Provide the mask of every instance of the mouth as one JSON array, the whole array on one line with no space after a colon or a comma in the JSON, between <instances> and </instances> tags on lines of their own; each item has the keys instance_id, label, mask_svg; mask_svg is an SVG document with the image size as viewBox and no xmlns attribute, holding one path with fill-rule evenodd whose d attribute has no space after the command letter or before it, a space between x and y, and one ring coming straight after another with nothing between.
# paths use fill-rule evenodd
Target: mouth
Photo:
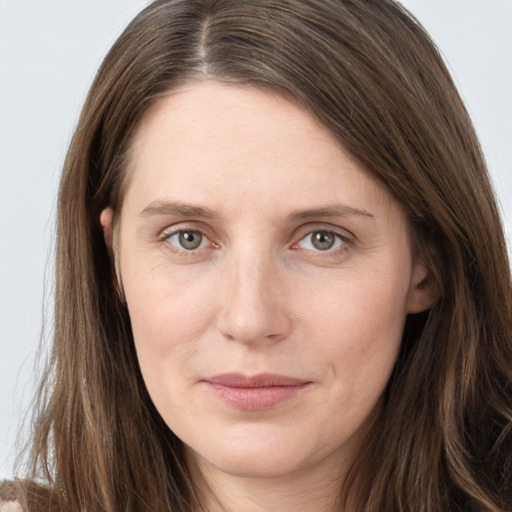
<instances>
[{"instance_id":1,"label":"mouth","mask_svg":"<svg viewBox=\"0 0 512 512\"><path fill-rule=\"evenodd\" d=\"M259 411L273 408L293 399L310 385L310 381L274 374L263 374L252 376L248 376L241 374L225 374L206 378L204 381L212 393L223 402L237 409L248 411Z\"/></svg>"}]
</instances>

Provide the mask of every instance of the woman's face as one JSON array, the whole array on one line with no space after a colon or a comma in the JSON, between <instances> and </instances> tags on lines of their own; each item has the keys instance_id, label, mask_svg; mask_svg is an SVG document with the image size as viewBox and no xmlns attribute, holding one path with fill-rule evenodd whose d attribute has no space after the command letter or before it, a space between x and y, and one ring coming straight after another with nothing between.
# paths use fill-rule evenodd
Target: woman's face
<instances>
[{"instance_id":1,"label":"woman's face","mask_svg":"<svg viewBox=\"0 0 512 512\"><path fill-rule=\"evenodd\" d=\"M119 266L141 370L152 400L169 427L186 444L189 456L207 470L246 476L278 476L322 466L337 467L354 456L383 392L397 357L405 316L430 306L424 267L412 258L405 215L383 187L362 170L330 134L300 107L270 92L209 81L191 84L159 100L146 115L134 136L119 227ZM111 211L106 209L101 219L107 235L110 230Z\"/></svg>"}]
</instances>

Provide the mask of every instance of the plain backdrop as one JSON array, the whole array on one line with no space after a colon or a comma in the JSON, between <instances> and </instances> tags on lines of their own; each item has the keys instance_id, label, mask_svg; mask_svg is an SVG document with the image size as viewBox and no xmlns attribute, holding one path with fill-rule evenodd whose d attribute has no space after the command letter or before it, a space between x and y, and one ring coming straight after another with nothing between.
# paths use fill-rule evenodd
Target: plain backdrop
<instances>
[{"instance_id":1,"label":"plain backdrop","mask_svg":"<svg viewBox=\"0 0 512 512\"><path fill-rule=\"evenodd\" d=\"M87 90L102 59L115 39L134 15L149 2L141 0L0 0L0 478L12 476L16 441L22 418L35 388L37 351L40 343L44 315L51 313L53 232L57 183L65 152ZM403 4L413 12L432 35L449 65L476 126L500 201L509 238L512 231L512 0L403 0Z\"/></svg>"}]
</instances>

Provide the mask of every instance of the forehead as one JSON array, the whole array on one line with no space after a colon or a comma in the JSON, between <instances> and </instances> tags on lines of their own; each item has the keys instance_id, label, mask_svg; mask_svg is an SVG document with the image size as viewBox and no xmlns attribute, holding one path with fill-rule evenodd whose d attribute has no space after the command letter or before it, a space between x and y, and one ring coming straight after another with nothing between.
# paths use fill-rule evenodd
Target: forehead
<instances>
[{"instance_id":1,"label":"forehead","mask_svg":"<svg viewBox=\"0 0 512 512\"><path fill-rule=\"evenodd\" d=\"M189 84L156 101L137 128L131 144L126 189L126 199L135 200L142 209L146 203L171 196L173 200L192 202L207 202L215 210L234 204L238 209L265 208L272 200L274 211L281 206L299 209L307 203L325 204L337 202L357 202L361 206L387 202L391 199L382 186L357 164L330 131L316 121L304 108L273 92L252 87L227 85L212 81Z\"/></svg>"},{"instance_id":2,"label":"forehead","mask_svg":"<svg viewBox=\"0 0 512 512\"><path fill-rule=\"evenodd\" d=\"M332 157L348 159L348 155L329 130L315 120L306 109L275 91L251 86L226 84L213 80L188 83L162 97L153 104L140 122L130 145L132 169L136 169L145 146L151 144L155 150L158 144L178 140L189 149L194 149L197 155L207 153L217 155L229 149L234 159L238 154L252 155L262 159L271 151L273 159L280 154L285 158L290 158L289 148L294 144L305 152L313 146L318 150L320 146L330 148ZM244 146L232 144L243 139ZM172 149L179 151L178 145Z\"/></svg>"}]
</instances>

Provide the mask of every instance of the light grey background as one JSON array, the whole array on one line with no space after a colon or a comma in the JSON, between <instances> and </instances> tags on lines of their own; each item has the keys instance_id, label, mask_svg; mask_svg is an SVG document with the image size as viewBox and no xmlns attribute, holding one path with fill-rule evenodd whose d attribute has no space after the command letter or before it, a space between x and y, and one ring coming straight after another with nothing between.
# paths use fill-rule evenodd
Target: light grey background
<instances>
[{"instance_id":1,"label":"light grey background","mask_svg":"<svg viewBox=\"0 0 512 512\"><path fill-rule=\"evenodd\" d=\"M44 309L51 311L52 270L51 244L54 221L57 181L67 146L86 92L105 53L130 19L149 2L141 0L0 0L0 364L0 478L11 476L19 424L35 386L34 360L39 342ZM403 0L403 4L417 16L437 42L454 75L478 131L501 203L507 232L512 233L512 0Z\"/></svg>"}]
</instances>

